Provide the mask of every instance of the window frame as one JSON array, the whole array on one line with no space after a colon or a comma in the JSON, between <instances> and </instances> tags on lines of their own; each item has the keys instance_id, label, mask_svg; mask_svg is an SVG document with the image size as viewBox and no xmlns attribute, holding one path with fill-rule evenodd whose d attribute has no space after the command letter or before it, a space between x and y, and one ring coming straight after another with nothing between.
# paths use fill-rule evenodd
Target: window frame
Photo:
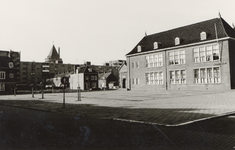
<instances>
[{"instance_id":1,"label":"window frame","mask_svg":"<svg viewBox=\"0 0 235 150\"><path fill-rule=\"evenodd\" d=\"M4 71L0 71L0 79L6 79L6 72Z\"/></svg>"}]
</instances>

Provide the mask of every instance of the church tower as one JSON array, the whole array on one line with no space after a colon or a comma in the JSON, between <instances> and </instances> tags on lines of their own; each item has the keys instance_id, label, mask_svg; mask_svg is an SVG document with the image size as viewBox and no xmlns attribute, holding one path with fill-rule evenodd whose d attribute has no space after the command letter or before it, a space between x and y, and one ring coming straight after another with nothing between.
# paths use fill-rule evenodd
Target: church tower
<instances>
[{"instance_id":1,"label":"church tower","mask_svg":"<svg viewBox=\"0 0 235 150\"><path fill-rule=\"evenodd\" d=\"M45 60L45 62L54 63L61 63L62 65L63 62L61 58L60 57L60 48L58 48L58 54L57 51L54 45L53 45L49 54Z\"/></svg>"}]
</instances>

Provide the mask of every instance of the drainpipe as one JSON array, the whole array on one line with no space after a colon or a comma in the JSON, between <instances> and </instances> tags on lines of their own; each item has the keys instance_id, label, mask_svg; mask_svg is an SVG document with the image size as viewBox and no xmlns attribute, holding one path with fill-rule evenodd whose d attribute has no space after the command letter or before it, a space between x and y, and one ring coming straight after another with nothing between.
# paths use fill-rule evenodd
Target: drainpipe
<instances>
[{"instance_id":1,"label":"drainpipe","mask_svg":"<svg viewBox=\"0 0 235 150\"><path fill-rule=\"evenodd\" d=\"M168 90L168 86L167 79L168 81L167 76L167 70L168 72L167 68L168 64L167 66L167 52L165 50L165 65L164 63L165 67L165 78L166 90Z\"/></svg>"},{"instance_id":2,"label":"drainpipe","mask_svg":"<svg viewBox=\"0 0 235 150\"><path fill-rule=\"evenodd\" d=\"M130 91L131 89L131 81L130 76L131 78L130 71L130 57L127 57L129 63L128 64L128 70L129 74L128 81L129 79L128 83L129 81L129 87L128 85Z\"/></svg>"}]
</instances>

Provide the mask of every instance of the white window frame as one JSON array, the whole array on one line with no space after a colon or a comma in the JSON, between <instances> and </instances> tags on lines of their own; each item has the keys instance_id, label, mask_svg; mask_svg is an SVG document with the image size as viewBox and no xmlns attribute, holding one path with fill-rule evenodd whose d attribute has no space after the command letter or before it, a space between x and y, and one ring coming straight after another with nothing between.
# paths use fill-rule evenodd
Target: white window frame
<instances>
[{"instance_id":1,"label":"white window frame","mask_svg":"<svg viewBox=\"0 0 235 150\"><path fill-rule=\"evenodd\" d=\"M5 71L0 71L0 79L6 79L6 75Z\"/></svg>"},{"instance_id":2,"label":"white window frame","mask_svg":"<svg viewBox=\"0 0 235 150\"><path fill-rule=\"evenodd\" d=\"M154 55L149 55L145 57L146 67L149 68L158 67L162 67L163 65L163 54L161 51L160 53L152 54Z\"/></svg>"},{"instance_id":3,"label":"white window frame","mask_svg":"<svg viewBox=\"0 0 235 150\"><path fill-rule=\"evenodd\" d=\"M193 48L193 53L194 63L208 62L219 61L220 59L220 57L219 44L209 44L211 45L207 45Z\"/></svg>"},{"instance_id":4,"label":"white window frame","mask_svg":"<svg viewBox=\"0 0 235 150\"><path fill-rule=\"evenodd\" d=\"M137 52L141 52L141 46L139 44L137 47Z\"/></svg>"},{"instance_id":5,"label":"white window frame","mask_svg":"<svg viewBox=\"0 0 235 150\"><path fill-rule=\"evenodd\" d=\"M205 33L204 31L200 33L200 39L202 40L206 40L207 38L207 36L206 31Z\"/></svg>"},{"instance_id":6,"label":"white window frame","mask_svg":"<svg viewBox=\"0 0 235 150\"><path fill-rule=\"evenodd\" d=\"M186 84L186 74L186 70L172 70L168 73L170 74L170 84ZM185 74L183 74L184 72Z\"/></svg>"},{"instance_id":7,"label":"white window frame","mask_svg":"<svg viewBox=\"0 0 235 150\"><path fill-rule=\"evenodd\" d=\"M157 72L149 72L145 74L146 81L146 85L162 85L163 83L163 72L161 71Z\"/></svg>"},{"instance_id":8,"label":"white window frame","mask_svg":"<svg viewBox=\"0 0 235 150\"><path fill-rule=\"evenodd\" d=\"M209 67L205 68L200 68L194 69L194 83L197 84L220 84L221 82L221 67ZM199 77L195 78L195 71L198 70L198 76ZM204 70L204 72L202 76L202 71L200 70ZM217 71L217 72L214 71L218 70Z\"/></svg>"},{"instance_id":9,"label":"white window frame","mask_svg":"<svg viewBox=\"0 0 235 150\"><path fill-rule=\"evenodd\" d=\"M158 42L154 42L154 49L158 49Z\"/></svg>"},{"instance_id":10,"label":"white window frame","mask_svg":"<svg viewBox=\"0 0 235 150\"><path fill-rule=\"evenodd\" d=\"M175 45L180 45L180 39L181 38L177 37L175 39Z\"/></svg>"},{"instance_id":11,"label":"white window frame","mask_svg":"<svg viewBox=\"0 0 235 150\"><path fill-rule=\"evenodd\" d=\"M174 50L176 51L172 51L168 52L169 64L170 65L176 65L185 64L186 63L185 58L186 60L185 55L185 50Z\"/></svg>"}]
</instances>

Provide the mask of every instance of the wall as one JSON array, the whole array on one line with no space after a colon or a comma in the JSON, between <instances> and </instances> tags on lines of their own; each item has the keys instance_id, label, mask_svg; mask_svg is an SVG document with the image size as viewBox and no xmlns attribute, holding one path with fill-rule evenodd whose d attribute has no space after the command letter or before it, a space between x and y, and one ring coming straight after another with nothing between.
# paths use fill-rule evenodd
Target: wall
<instances>
[{"instance_id":1,"label":"wall","mask_svg":"<svg viewBox=\"0 0 235 150\"><path fill-rule=\"evenodd\" d=\"M163 67L146 68L145 56L155 54L159 52L157 52L127 57L127 66L129 70L127 71L128 77L128 87L134 90L149 90L153 91L164 90L217 90L227 90L231 88L230 81L230 70L229 53L228 49L229 49L228 41L219 41L219 45L221 50L221 62L217 61L207 62L195 63L193 59L193 48L201 46L205 46L218 43L217 42L191 46L163 51ZM208 84L194 84L194 69L203 68L207 68L209 67L220 67L221 83L212 84L206 83ZM177 50L185 50L185 54L186 62L185 64L175 65L169 65L169 58L168 56L170 51L174 51ZM150 72L157 72L162 70L163 74L163 85L146 85L146 80L145 73ZM186 84L169 84L170 78L169 72L175 70L186 70ZM129 83L131 78L140 78L140 84L134 85ZM139 62L139 68L133 69L132 66L132 62ZM229 45L233 50L235 47L235 43ZM235 76L235 69L233 69L232 76ZM234 51L233 54L230 58L234 58ZM231 62L235 65L235 60ZM235 87L235 80L233 84Z\"/></svg>"}]
</instances>

